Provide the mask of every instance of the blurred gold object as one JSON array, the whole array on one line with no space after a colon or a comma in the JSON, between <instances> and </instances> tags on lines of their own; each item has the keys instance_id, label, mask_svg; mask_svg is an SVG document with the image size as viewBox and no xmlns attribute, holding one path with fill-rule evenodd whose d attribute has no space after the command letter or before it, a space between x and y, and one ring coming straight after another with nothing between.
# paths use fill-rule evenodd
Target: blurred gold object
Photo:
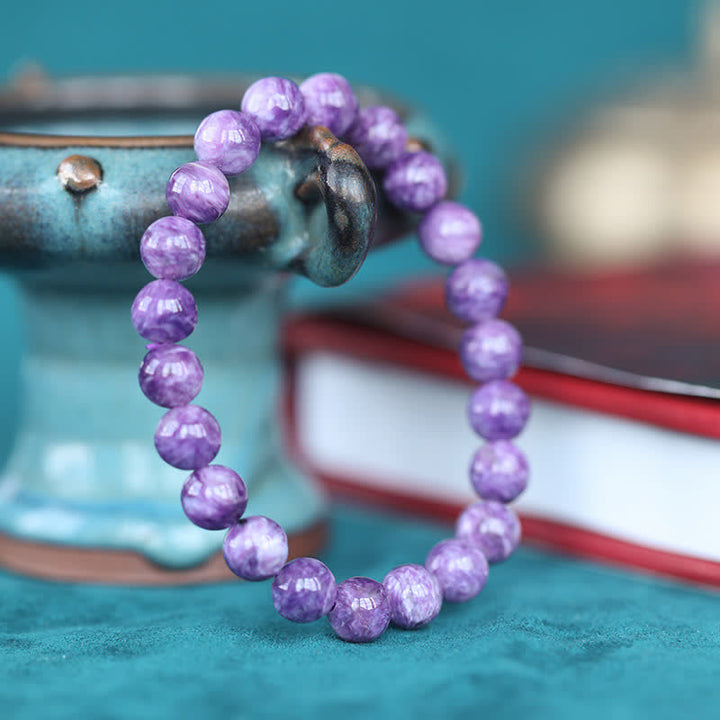
<instances>
[{"instance_id":1,"label":"blurred gold object","mask_svg":"<svg viewBox=\"0 0 720 720\"><path fill-rule=\"evenodd\" d=\"M680 254L720 254L720 1L707 4L699 23L699 61L695 70L683 75L668 75L634 90L632 95L597 107L543 166L535 195L535 216L552 258L564 264L580 265L637 264Z\"/></svg>"}]
</instances>

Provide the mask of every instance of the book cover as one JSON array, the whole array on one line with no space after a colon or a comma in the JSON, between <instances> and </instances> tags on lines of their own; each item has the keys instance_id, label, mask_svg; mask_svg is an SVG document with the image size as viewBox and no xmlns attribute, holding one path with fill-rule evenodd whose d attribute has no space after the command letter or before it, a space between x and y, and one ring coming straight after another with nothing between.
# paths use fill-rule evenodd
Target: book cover
<instances>
[{"instance_id":1,"label":"book cover","mask_svg":"<svg viewBox=\"0 0 720 720\"><path fill-rule=\"evenodd\" d=\"M720 458L720 392L718 311L720 294L714 281L720 267L709 265L683 265L599 276L576 276L545 271L516 274L504 317L518 326L527 341L524 364L515 380L534 397L533 416L520 442L532 464L531 485L515 505L523 518L525 539L574 554L720 586L720 537L712 508L720 496L717 479ZM297 317L288 324L283 335L289 382L286 397L289 443L295 455L333 490L400 509L451 519L474 498L467 475L470 458L481 442L467 427L464 407L473 384L465 376L455 351L462 329L443 309L442 282L431 281L407 287L377 302Z\"/></svg>"}]
</instances>

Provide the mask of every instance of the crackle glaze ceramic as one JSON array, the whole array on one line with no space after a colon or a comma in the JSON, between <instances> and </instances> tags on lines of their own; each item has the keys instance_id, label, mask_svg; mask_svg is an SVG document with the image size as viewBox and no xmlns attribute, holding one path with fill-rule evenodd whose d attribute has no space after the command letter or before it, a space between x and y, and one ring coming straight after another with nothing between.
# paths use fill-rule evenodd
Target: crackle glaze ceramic
<instances>
[{"instance_id":1,"label":"crackle glaze ceramic","mask_svg":"<svg viewBox=\"0 0 720 720\"><path fill-rule=\"evenodd\" d=\"M190 568L206 560L221 548L223 533L204 532L185 519L178 496L186 474L163 464L153 448L152 432L163 411L148 401L137 387L138 364L145 351L128 318L132 298L149 277L138 257L138 242L145 227L168 212L164 195L167 178L178 165L193 159L192 133L202 116L216 109L237 107L248 80L180 77L127 78L118 77L23 83L0 92L0 266L16 279L26 313L27 352L22 365L22 418L12 456L0 480L0 533L7 538L73 547L133 551L166 568ZM357 271L372 242L377 202L373 178L350 147L339 142L325 128L313 127L287 142L265 145L251 170L230 180L232 201L222 219L205 228L208 262L188 284L198 300L201 323L186 343L201 357L207 378L197 402L211 409L223 428L223 445L216 462L236 468L248 484L251 498L247 513L272 516L291 534L304 531L323 517L326 503L314 485L284 458L279 441L276 409L280 380L276 343L288 273L299 273L324 286L341 285ZM380 205L376 241L384 242L408 231L413 220ZM403 111L410 126L432 143L432 130ZM336 207L342 206L351 223L340 225L334 222ZM361 103L379 101L372 91L360 91Z\"/></svg>"}]
</instances>

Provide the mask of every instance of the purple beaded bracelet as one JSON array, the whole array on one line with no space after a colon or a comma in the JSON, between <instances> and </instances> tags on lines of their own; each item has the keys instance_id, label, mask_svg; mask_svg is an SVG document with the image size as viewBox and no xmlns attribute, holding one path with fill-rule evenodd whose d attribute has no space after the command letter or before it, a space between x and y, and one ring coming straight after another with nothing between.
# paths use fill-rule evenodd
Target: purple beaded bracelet
<instances>
[{"instance_id":1,"label":"purple beaded bracelet","mask_svg":"<svg viewBox=\"0 0 720 720\"><path fill-rule=\"evenodd\" d=\"M392 621L398 628L413 629L429 623L440 611L442 602L464 602L476 596L487 582L488 564L505 560L519 544L521 531L518 517L506 504L514 500L527 486L528 464L525 455L510 441L520 433L529 418L529 401L523 391L509 380L519 368L523 346L517 329L496 317L504 305L508 289L507 275L495 263L472 257L481 243L481 225L475 214L459 203L443 200L448 186L442 165L434 155L408 146L408 133L393 109L379 106L360 108L349 83L338 74L320 73L297 85L286 78L270 77L255 81L246 91L239 110L221 110L206 117L196 131L194 145L198 160L175 169L167 183L166 198L172 214L149 225L140 242L141 259L155 279L138 292L132 307L132 321L139 334L151 343L139 369L140 388L151 401L170 410L159 420L154 439L158 454L173 467L193 471L182 488L181 501L186 515L194 524L209 530L227 529L223 552L228 567L243 580L271 580L272 601L279 614L294 622L311 622L327 615L334 632L345 641L366 642L378 639ZM471 461L470 480L481 500L465 509L457 520L455 537L435 544L422 565L408 564L391 569L381 583L366 577L354 577L337 584L332 572L316 558L299 558L288 562L288 540L281 526L264 516L242 517L249 499L243 479L230 468L211 464L221 446L219 422L205 409L191 403L202 386L203 369L195 353L177 343L192 334L198 320L194 297L180 282L198 272L205 258L205 239L197 225L213 222L225 212L231 194L226 176L242 173L256 161L262 141L279 141L293 136L305 125L322 125L353 146L368 167L384 172L383 189L389 201L404 211L424 214L417 230L423 251L440 263L453 266L445 285L447 307L459 318L471 324L461 340L460 356L469 376L481 384L471 395L468 411L471 427L486 441Z\"/></svg>"}]
</instances>

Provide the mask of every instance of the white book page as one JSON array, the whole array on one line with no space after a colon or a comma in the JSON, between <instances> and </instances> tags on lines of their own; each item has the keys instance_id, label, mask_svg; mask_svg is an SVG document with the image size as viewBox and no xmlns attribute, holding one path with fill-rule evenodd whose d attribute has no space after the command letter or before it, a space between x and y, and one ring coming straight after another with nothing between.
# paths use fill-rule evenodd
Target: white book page
<instances>
[{"instance_id":1,"label":"white book page","mask_svg":"<svg viewBox=\"0 0 720 720\"><path fill-rule=\"evenodd\" d=\"M534 399L531 420L518 441L529 457L531 468L530 486L515 504L517 509L546 519L564 522L654 548L720 561L720 531L716 517L720 501L720 442L565 405ZM469 460L481 442L466 423L466 403L473 386L444 378L384 364L359 361L332 353L320 352L305 355L298 364L296 382L297 434L303 452L316 468L335 475L362 478L366 485L403 491L413 495L465 503L477 500L468 481Z\"/></svg>"}]
</instances>

